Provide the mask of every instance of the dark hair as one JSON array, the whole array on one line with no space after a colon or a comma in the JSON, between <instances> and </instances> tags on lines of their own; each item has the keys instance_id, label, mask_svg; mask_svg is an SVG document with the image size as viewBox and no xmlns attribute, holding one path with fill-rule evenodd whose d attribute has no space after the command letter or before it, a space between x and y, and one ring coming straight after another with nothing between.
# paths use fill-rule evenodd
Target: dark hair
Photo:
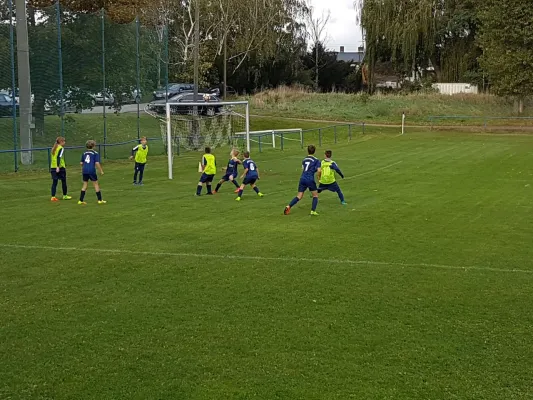
<instances>
[{"instance_id":1,"label":"dark hair","mask_svg":"<svg viewBox=\"0 0 533 400\"><path fill-rule=\"evenodd\" d=\"M207 153L207 154L211 153L211 148L209 147L205 147L205 153Z\"/></svg>"},{"instance_id":2,"label":"dark hair","mask_svg":"<svg viewBox=\"0 0 533 400\"><path fill-rule=\"evenodd\" d=\"M250 152L246 151L243 153L244 158L249 158L250 156Z\"/></svg>"},{"instance_id":3,"label":"dark hair","mask_svg":"<svg viewBox=\"0 0 533 400\"><path fill-rule=\"evenodd\" d=\"M96 142L93 140L88 140L86 143L86 148L88 149L92 149L96 146Z\"/></svg>"},{"instance_id":4,"label":"dark hair","mask_svg":"<svg viewBox=\"0 0 533 400\"><path fill-rule=\"evenodd\" d=\"M313 145L309 145L308 148L308 154L310 155L314 155L316 151L316 147Z\"/></svg>"},{"instance_id":5,"label":"dark hair","mask_svg":"<svg viewBox=\"0 0 533 400\"><path fill-rule=\"evenodd\" d=\"M325 153L325 155L327 158L331 158L332 154L332 151L331 150L327 150Z\"/></svg>"}]
</instances>

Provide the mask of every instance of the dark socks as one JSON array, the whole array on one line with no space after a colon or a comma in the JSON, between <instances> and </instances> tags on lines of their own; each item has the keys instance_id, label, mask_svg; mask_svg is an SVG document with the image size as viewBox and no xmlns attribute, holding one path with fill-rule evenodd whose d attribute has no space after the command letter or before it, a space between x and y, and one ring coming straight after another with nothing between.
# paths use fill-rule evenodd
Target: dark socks
<instances>
[{"instance_id":1,"label":"dark socks","mask_svg":"<svg viewBox=\"0 0 533 400\"><path fill-rule=\"evenodd\" d=\"M218 183L215 189L215 190L217 193L222 185L221 183Z\"/></svg>"},{"instance_id":2,"label":"dark socks","mask_svg":"<svg viewBox=\"0 0 533 400\"><path fill-rule=\"evenodd\" d=\"M240 189L238 193L238 197L242 197L243 191L245 189Z\"/></svg>"},{"instance_id":3,"label":"dark socks","mask_svg":"<svg viewBox=\"0 0 533 400\"><path fill-rule=\"evenodd\" d=\"M53 181L51 189L51 196L54 197L56 196L58 181L59 180L53 180Z\"/></svg>"},{"instance_id":4,"label":"dark socks","mask_svg":"<svg viewBox=\"0 0 533 400\"><path fill-rule=\"evenodd\" d=\"M252 189L258 194L260 193L260 191L258 187L257 186Z\"/></svg>"},{"instance_id":5,"label":"dark socks","mask_svg":"<svg viewBox=\"0 0 533 400\"><path fill-rule=\"evenodd\" d=\"M144 172L142 169L139 173L139 183L142 183L143 182L143 178Z\"/></svg>"},{"instance_id":6,"label":"dark socks","mask_svg":"<svg viewBox=\"0 0 533 400\"><path fill-rule=\"evenodd\" d=\"M198 185L197 188L196 194L199 196L201 195L202 187L202 185Z\"/></svg>"},{"instance_id":7,"label":"dark socks","mask_svg":"<svg viewBox=\"0 0 533 400\"><path fill-rule=\"evenodd\" d=\"M212 194L212 187L209 183L207 186L207 193L208 195Z\"/></svg>"},{"instance_id":8,"label":"dark socks","mask_svg":"<svg viewBox=\"0 0 533 400\"><path fill-rule=\"evenodd\" d=\"M318 197L314 197L312 201L312 211L316 211L318 205L318 201L319 201Z\"/></svg>"},{"instance_id":9,"label":"dark socks","mask_svg":"<svg viewBox=\"0 0 533 400\"><path fill-rule=\"evenodd\" d=\"M235 180L232 181L232 183L236 186L234 187L239 188L240 187L239 183Z\"/></svg>"},{"instance_id":10,"label":"dark socks","mask_svg":"<svg viewBox=\"0 0 533 400\"><path fill-rule=\"evenodd\" d=\"M134 183L138 182L137 181L137 179L139 171L138 172L137 168L135 168L134 179Z\"/></svg>"},{"instance_id":11,"label":"dark socks","mask_svg":"<svg viewBox=\"0 0 533 400\"><path fill-rule=\"evenodd\" d=\"M101 191L97 192L96 193L96 194L98 201L102 201L102 196Z\"/></svg>"},{"instance_id":12,"label":"dark socks","mask_svg":"<svg viewBox=\"0 0 533 400\"><path fill-rule=\"evenodd\" d=\"M80 194L80 201L83 202L84 200L84 196L85 198L86 191L84 191L82 190Z\"/></svg>"},{"instance_id":13,"label":"dark socks","mask_svg":"<svg viewBox=\"0 0 533 400\"><path fill-rule=\"evenodd\" d=\"M295 206L299 201L298 197L295 197L290 203L289 205L291 208Z\"/></svg>"},{"instance_id":14,"label":"dark socks","mask_svg":"<svg viewBox=\"0 0 533 400\"><path fill-rule=\"evenodd\" d=\"M337 193L341 202L344 202L345 200L344 196L341 190L339 189Z\"/></svg>"}]
</instances>

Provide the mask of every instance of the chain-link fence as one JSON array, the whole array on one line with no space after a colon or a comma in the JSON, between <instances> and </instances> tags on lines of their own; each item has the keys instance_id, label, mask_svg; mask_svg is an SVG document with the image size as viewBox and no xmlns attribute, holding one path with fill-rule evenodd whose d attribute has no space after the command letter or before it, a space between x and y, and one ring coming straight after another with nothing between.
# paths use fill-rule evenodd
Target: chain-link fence
<instances>
[{"instance_id":1,"label":"chain-link fence","mask_svg":"<svg viewBox=\"0 0 533 400\"><path fill-rule=\"evenodd\" d=\"M20 150L18 77L16 22L12 2L8 0L6 4L7 10L0 10L0 128L0 172L16 171L22 168L46 168L48 160L46 148L52 146L57 135L65 137L68 146L83 146L88 139L93 139L100 143L103 157L109 159L127 157L127 150L123 155L114 144L134 141L143 136L159 138L159 122L144 113L144 104L152 100L154 91L168 85L168 33L165 27L150 28L138 18L126 24L118 24L109 19L103 10L97 13L70 12L58 3L50 7L32 10L28 14L28 23L32 116L32 164L24 165L16 151Z\"/></svg>"}]
</instances>

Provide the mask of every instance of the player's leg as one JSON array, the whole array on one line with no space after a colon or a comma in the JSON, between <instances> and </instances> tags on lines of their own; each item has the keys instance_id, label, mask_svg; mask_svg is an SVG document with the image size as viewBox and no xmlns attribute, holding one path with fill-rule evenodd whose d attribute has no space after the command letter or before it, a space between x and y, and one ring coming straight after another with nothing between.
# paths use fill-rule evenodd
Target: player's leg
<instances>
[{"instance_id":1,"label":"player's leg","mask_svg":"<svg viewBox=\"0 0 533 400\"><path fill-rule=\"evenodd\" d=\"M318 213L316 211L318 205L319 199L318 193L318 189L315 182L311 183L309 189L310 190L313 196L312 203L311 215L314 216L318 215Z\"/></svg>"},{"instance_id":2,"label":"player's leg","mask_svg":"<svg viewBox=\"0 0 533 400\"><path fill-rule=\"evenodd\" d=\"M336 192L342 205L346 205L347 204L345 200L344 195L337 182L335 182L330 190Z\"/></svg>"},{"instance_id":3,"label":"player's leg","mask_svg":"<svg viewBox=\"0 0 533 400\"><path fill-rule=\"evenodd\" d=\"M136 161L134 168L134 177L133 184L136 185L137 185L138 180L137 182L139 171L139 165Z\"/></svg>"},{"instance_id":4,"label":"player's leg","mask_svg":"<svg viewBox=\"0 0 533 400\"><path fill-rule=\"evenodd\" d=\"M242 197L245 186L248 184L246 178L244 178L243 182L240 187L239 187L237 192L238 194L236 199L234 200L239 201L240 201Z\"/></svg>"},{"instance_id":5,"label":"player's leg","mask_svg":"<svg viewBox=\"0 0 533 400\"><path fill-rule=\"evenodd\" d=\"M55 169L52 169L50 170L52 182L51 189L51 201L58 201L58 199L56 197L57 188L59 177L58 179L58 175Z\"/></svg>"},{"instance_id":6,"label":"player's leg","mask_svg":"<svg viewBox=\"0 0 533 400\"><path fill-rule=\"evenodd\" d=\"M229 179L227 178L229 177L225 176L217 183L217 185L214 192L212 193L216 193L219 192L220 189L224 182L225 182Z\"/></svg>"},{"instance_id":7,"label":"player's leg","mask_svg":"<svg viewBox=\"0 0 533 400\"><path fill-rule=\"evenodd\" d=\"M89 178L88 175L83 174L83 185L81 190L80 197L78 203L78 204L83 205L85 205L84 199L86 194Z\"/></svg>"},{"instance_id":8,"label":"player's leg","mask_svg":"<svg viewBox=\"0 0 533 400\"><path fill-rule=\"evenodd\" d=\"M265 194L261 193L259 189L255 183L255 180L254 183L251 184L252 189L254 190L259 197L263 197L264 195Z\"/></svg>"},{"instance_id":9,"label":"player's leg","mask_svg":"<svg viewBox=\"0 0 533 400\"><path fill-rule=\"evenodd\" d=\"M214 179L214 175L208 175L208 177L206 181L207 195L213 195L212 190L212 183Z\"/></svg>"},{"instance_id":10,"label":"player's leg","mask_svg":"<svg viewBox=\"0 0 533 400\"><path fill-rule=\"evenodd\" d=\"M286 206L284 210L284 214L287 215L289 214L291 209L302 199L304 194L307 189L306 185L301 181L300 181L298 189L298 192L295 198L292 199L290 203Z\"/></svg>"},{"instance_id":11,"label":"player's leg","mask_svg":"<svg viewBox=\"0 0 533 400\"><path fill-rule=\"evenodd\" d=\"M59 177L62 183L63 200L71 200L72 198L73 197L69 196L68 195L67 176L66 169L62 168L60 171Z\"/></svg>"},{"instance_id":12,"label":"player's leg","mask_svg":"<svg viewBox=\"0 0 533 400\"><path fill-rule=\"evenodd\" d=\"M231 174L229 178L230 180L238 190L239 186L240 188L240 186L238 182L234 176L232 175Z\"/></svg>"},{"instance_id":13,"label":"player's leg","mask_svg":"<svg viewBox=\"0 0 533 400\"><path fill-rule=\"evenodd\" d=\"M106 200L105 202L102 198L101 188L100 188L98 180L96 176L92 177L91 178L92 182L94 189L95 189L98 202L98 204L106 204Z\"/></svg>"},{"instance_id":14,"label":"player's leg","mask_svg":"<svg viewBox=\"0 0 533 400\"><path fill-rule=\"evenodd\" d=\"M143 180L145 165L147 164L139 164L139 185L143 185Z\"/></svg>"},{"instance_id":15,"label":"player's leg","mask_svg":"<svg viewBox=\"0 0 533 400\"><path fill-rule=\"evenodd\" d=\"M197 190L196 194L197 196L201 196L202 189L207 179L207 176L204 172L201 176L201 177L197 186Z\"/></svg>"}]
</instances>

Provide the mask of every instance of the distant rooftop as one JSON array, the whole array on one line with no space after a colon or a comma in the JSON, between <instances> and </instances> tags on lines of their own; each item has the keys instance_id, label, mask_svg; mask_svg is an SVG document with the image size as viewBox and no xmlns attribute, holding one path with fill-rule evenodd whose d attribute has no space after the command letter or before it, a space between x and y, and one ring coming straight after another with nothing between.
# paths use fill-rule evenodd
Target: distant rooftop
<instances>
[{"instance_id":1,"label":"distant rooftop","mask_svg":"<svg viewBox=\"0 0 533 400\"><path fill-rule=\"evenodd\" d=\"M344 50L344 46L340 46L340 50L337 54L337 61L343 61L351 63L356 63L360 64L363 62L364 56L364 49L361 47L359 47L359 51L355 52L345 52Z\"/></svg>"}]
</instances>

